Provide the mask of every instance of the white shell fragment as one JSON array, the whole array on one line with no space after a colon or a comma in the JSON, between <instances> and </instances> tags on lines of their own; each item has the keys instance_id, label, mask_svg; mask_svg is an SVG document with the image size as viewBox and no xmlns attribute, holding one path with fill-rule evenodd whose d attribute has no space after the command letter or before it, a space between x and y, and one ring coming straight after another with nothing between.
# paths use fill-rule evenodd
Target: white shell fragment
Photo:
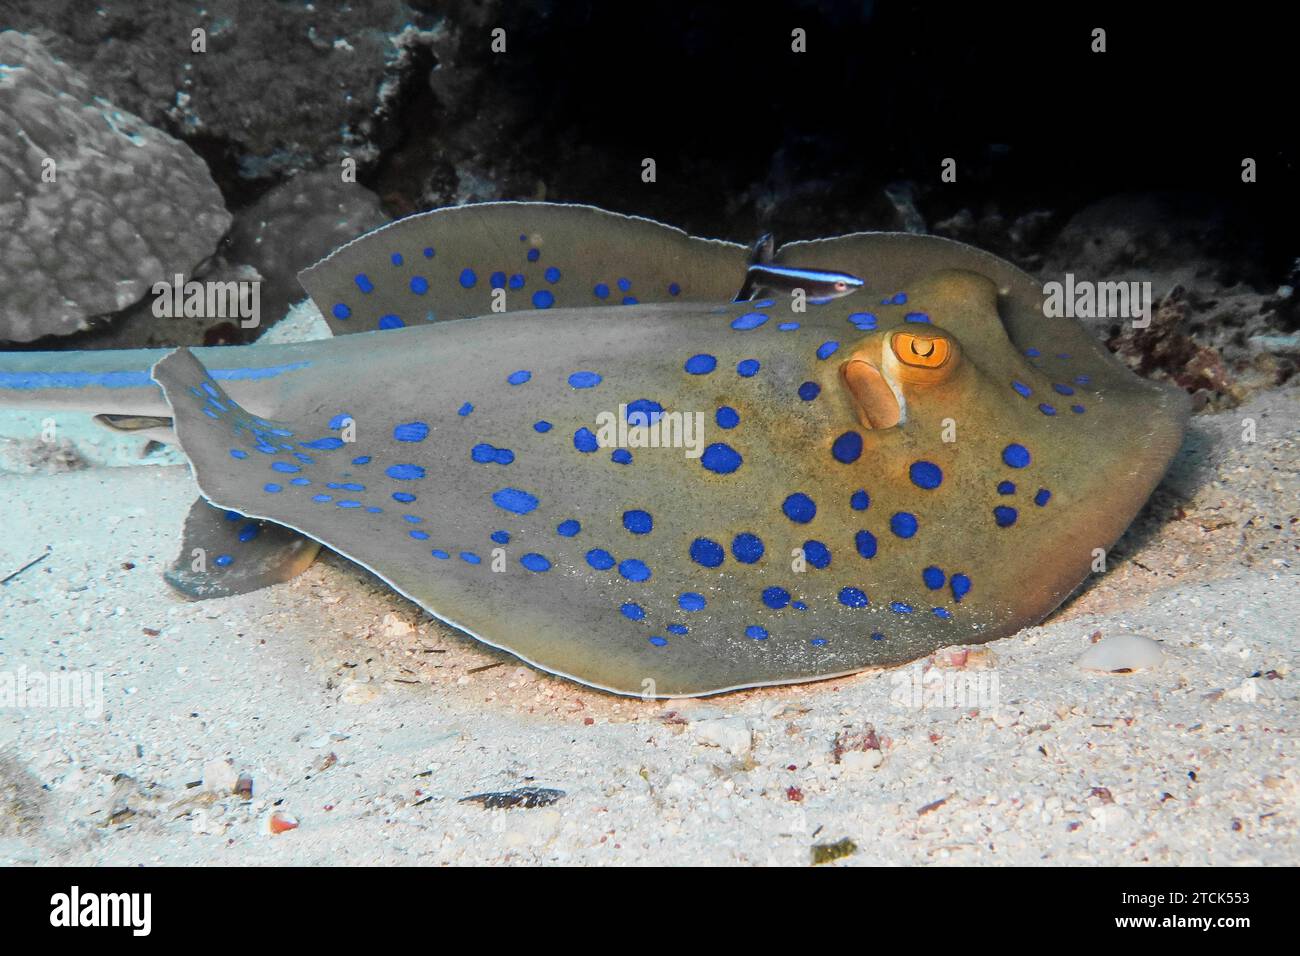
<instances>
[{"instance_id":1,"label":"white shell fragment","mask_svg":"<svg viewBox=\"0 0 1300 956\"><path fill-rule=\"evenodd\" d=\"M1081 669L1111 673L1120 673L1157 667L1164 661L1165 655L1160 644L1152 639L1138 635L1122 634L1101 641L1090 647L1076 662Z\"/></svg>"}]
</instances>

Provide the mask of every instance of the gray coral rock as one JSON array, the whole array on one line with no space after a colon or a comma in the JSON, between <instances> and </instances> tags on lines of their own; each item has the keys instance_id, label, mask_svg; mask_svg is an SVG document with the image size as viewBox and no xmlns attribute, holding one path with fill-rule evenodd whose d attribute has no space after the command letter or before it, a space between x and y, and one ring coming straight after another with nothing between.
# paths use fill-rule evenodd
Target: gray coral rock
<instances>
[{"instance_id":1,"label":"gray coral rock","mask_svg":"<svg viewBox=\"0 0 1300 956\"><path fill-rule=\"evenodd\" d=\"M50 56L36 38L13 31L0 32L0 201L0 339L27 342L45 335L63 335L85 328L90 317L120 310L145 297L154 283L190 271L212 253L232 220L203 161L185 145L98 97L82 75Z\"/></svg>"}]
</instances>

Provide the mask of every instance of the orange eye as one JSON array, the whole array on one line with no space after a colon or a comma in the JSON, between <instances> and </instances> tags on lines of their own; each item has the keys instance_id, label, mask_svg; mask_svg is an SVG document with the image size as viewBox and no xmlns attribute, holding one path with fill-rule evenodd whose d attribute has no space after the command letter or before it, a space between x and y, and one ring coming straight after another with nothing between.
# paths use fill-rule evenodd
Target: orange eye
<instances>
[{"instance_id":1,"label":"orange eye","mask_svg":"<svg viewBox=\"0 0 1300 956\"><path fill-rule=\"evenodd\" d=\"M953 351L948 340L942 336L920 335L898 331L892 336L891 343L892 349L897 359L906 365L917 368L936 369L943 367L949 360Z\"/></svg>"}]
</instances>

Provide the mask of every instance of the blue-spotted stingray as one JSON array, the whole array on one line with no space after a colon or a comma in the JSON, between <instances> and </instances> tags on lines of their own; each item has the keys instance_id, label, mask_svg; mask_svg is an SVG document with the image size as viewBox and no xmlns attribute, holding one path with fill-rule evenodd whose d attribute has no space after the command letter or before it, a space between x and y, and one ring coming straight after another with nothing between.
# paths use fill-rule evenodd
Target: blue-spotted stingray
<instances>
[{"instance_id":1,"label":"blue-spotted stingray","mask_svg":"<svg viewBox=\"0 0 1300 956\"><path fill-rule=\"evenodd\" d=\"M766 300L733 302L750 260L745 246L690 237L665 225L571 205L499 203L422 213L365 235L301 274L301 281L337 334L306 344L163 351L5 354L0 365L0 402L86 409L121 427L171 423L203 496L170 579L193 596L234 593L296 574L322 544L359 563L440 619L546 670L615 693L677 697L824 678L915 659L945 645L989 641L1041 620L1071 593L1138 512L1180 444L1189 407L1180 391L1133 376L1071 319L1044 317L1041 286L1008 263L966 245L922 235L867 233L780 246L774 265L841 272L863 280L853 293L817 304L783 291ZM186 572L191 545L210 554L205 566Z\"/></svg>"}]
</instances>

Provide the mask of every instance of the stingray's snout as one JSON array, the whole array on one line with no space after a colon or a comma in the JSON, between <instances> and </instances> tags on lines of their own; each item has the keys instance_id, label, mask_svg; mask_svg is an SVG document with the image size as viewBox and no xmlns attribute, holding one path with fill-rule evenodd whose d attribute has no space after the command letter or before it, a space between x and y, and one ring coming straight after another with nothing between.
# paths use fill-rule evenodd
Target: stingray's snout
<instances>
[{"instance_id":1,"label":"stingray's snout","mask_svg":"<svg viewBox=\"0 0 1300 956\"><path fill-rule=\"evenodd\" d=\"M840 368L841 377L853 400L859 421L865 429L881 429L893 427L898 424L902 416L902 410L897 396L887 380L876 366L864 358L854 357L843 363Z\"/></svg>"}]
</instances>

